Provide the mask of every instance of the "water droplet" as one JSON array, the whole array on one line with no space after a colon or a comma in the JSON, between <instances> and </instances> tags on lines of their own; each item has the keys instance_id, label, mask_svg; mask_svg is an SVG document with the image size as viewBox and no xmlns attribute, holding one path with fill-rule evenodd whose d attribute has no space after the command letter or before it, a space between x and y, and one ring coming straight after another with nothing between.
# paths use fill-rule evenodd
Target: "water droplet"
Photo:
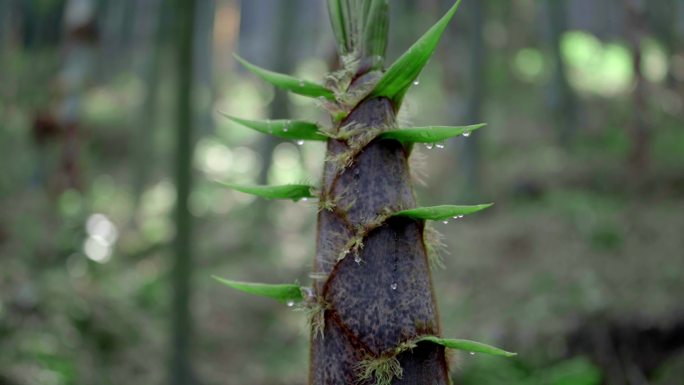
<instances>
[{"instance_id":1,"label":"water droplet","mask_svg":"<svg viewBox=\"0 0 684 385\"><path fill-rule=\"evenodd\" d=\"M471 134L471 132L465 132L461 135L464 137L469 137Z\"/></svg>"},{"instance_id":2,"label":"water droplet","mask_svg":"<svg viewBox=\"0 0 684 385\"><path fill-rule=\"evenodd\" d=\"M314 297L314 293L313 288L309 287L303 287L302 289L304 296L308 298L312 298Z\"/></svg>"},{"instance_id":3,"label":"water droplet","mask_svg":"<svg viewBox=\"0 0 684 385\"><path fill-rule=\"evenodd\" d=\"M446 224L445 225L449 223L449 222L450 221L446 220L441 221L444 223L442 224Z\"/></svg>"},{"instance_id":4,"label":"water droplet","mask_svg":"<svg viewBox=\"0 0 684 385\"><path fill-rule=\"evenodd\" d=\"M418 85L420 84L420 80L419 79L415 79L413 82L413 85Z\"/></svg>"},{"instance_id":5,"label":"water droplet","mask_svg":"<svg viewBox=\"0 0 684 385\"><path fill-rule=\"evenodd\" d=\"M292 300L288 300L286 303L287 306L289 307L293 307L294 305L294 301Z\"/></svg>"},{"instance_id":6,"label":"water droplet","mask_svg":"<svg viewBox=\"0 0 684 385\"><path fill-rule=\"evenodd\" d=\"M439 149L442 149L446 146L443 144L436 144L435 147Z\"/></svg>"},{"instance_id":7,"label":"water droplet","mask_svg":"<svg viewBox=\"0 0 684 385\"><path fill-rule=\"evenodd\" d=\"M361 261L361 257L358 255L357 255L354 257L354 261L358 264L360 264Z\"/></svg>"},{"instance_id":8,"label":"water droplet","mask_svg":"<svg viewBox=\"0 0 684 385\"><path fill-rule=\"evenodd\" d=\"M304 144L304 140L298 140L297 139L296 144L300 146Z\"/></svg>"},{"instance_id":9,"label":"water droplet","mask_svg":"<svg viewBox=\"0 0 684 385\"><path fill-rule=\"evenodd\" d=\"M391 287L392 290L396 290L398 286L396 283L392 283L390 287Z\"/></svg>"}]
</instances>

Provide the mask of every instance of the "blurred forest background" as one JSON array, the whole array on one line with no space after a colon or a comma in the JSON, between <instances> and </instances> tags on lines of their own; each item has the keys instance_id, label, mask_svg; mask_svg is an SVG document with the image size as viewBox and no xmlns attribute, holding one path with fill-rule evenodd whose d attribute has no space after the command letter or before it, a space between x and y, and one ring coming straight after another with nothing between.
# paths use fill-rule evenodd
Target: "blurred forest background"
<instances>
[{"instance_id":1,"label":"blurred forest background","mask_svg":"<svg viewBox=\"0 0 684 385\"><path fill-rule=\"evenodd\" d=\"M245 384L306 384L308 335L304 314L229 290L209 278L212 274L246 281L307 283L315 241L315 203L265 202L220 186L215 179L243 183L316 182L320 175L325 145L318 143L297 144L258 135L221 117L220 111L247 118L298 118L330 123L311 100L278 92L235 64L234 51L259 66L321 82L337 61L324 0L194 0L0 0L0 375L1 385L163 384ZM416 125L489 123L486 128L435 149L419 148L419 200L425 204L497 202L496 206L483 214L435 227L446 236L445 269L434 272L444 335L488 342L520 353L514 360L458 354L452 366L455 383L465 385L614 385L684 385L684 0L464 0L435 57L408 95L400 121ZM391 0L390 63L443 14L452 0ZM180 380L182 368L191 368L193 381Z\"/></svg>"}]
</instances>

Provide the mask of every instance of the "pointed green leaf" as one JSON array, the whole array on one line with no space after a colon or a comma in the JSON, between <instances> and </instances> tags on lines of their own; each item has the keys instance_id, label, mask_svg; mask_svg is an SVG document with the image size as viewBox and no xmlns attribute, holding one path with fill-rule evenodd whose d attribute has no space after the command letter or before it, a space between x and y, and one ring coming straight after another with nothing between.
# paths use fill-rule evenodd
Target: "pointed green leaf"
<instances>
[{"instance_id":1,"label":"pointed green leaf","mask_svg":"<svg viewBox=\"0 0 684 385\"><path fill-rule=\"evenodd\" d=\"M386 97L393 101L397 110L407 90L416 79L432 55L444 31L458 8L461 0L457 0L450 10L398 59L393 63L380 80L369 97Z\"/></svg>"},{"instance_id":2,"label":"pointed green leaf","mask_svg":"<svg viewBox=\"0 0 684 385\"><path fill-rule=\"evenodd\" d=\"M267 70L259 67L248 62L237 55L233 55L237 60L250 71L261 78L275 86L300 95L312 97L323 97L330 100L334 99L334 94L332 91L321 85L310 81L302 80L291 76Z\"/></svg>"},{"instance_id":3,"label":"pointed green leaf","mask_svg":"<svg viewBox=\"0 0 684 385\"><path fill-rule=\"evenodd\" d=\"M517 355L517 353L510 352L482 343L474 341L461 339L446 339L433 336L426 336L419 339L417 342L426 341L441 345L447 348L466 351L474 353L482 353L492 355L508 357L512 357Z\"/></svg>"},{"instance_id":4,"label":"pointed green leaf","mask_svg":"<svg viewBox=\"0 0 684 385\"><path fill-rule=\"evenodd\" d=\"M493 205L493 203L484 204L468 206L450 205L444 205L428 207L421 207L397 212L391 216L407 217L415 219L434 220L447 220L451 218L458 217L474 213L487 208Z\"/></svg>"},{"instance_id":5,"label":"pointed green leaf","mask_svg":"<svg viewBox=\"0 0 684 385\"><path fill-rule=\"evenodd\" d=\"M224 279L216 276L211 276L221 283L240 291L250 294L271 298L283 303L287 303L289 305L303 300L303 298L300 286L292 284L272 284L252 283L242 282Z\"/></svg>"},{"instance_id":6,"label":"pointed green leaf","mask_svg":"<svg viewBox=\"0 0 684 385\"><path fill-rule=\"evenodd\" d=\"M249 185L243 185L221 182L219 180L219 183L234 190L268 199L290 199L294 201L297 201L304 198L311 198L316 196L312 192L313 188L312 186L299 184L294 184L273 186Z\"/></svg>"},{"instance_id":7,"label":"pointed green leaf","mask_svg":"<svg viewBox=\"0 0 684 385\"><path fill-rule=\"evenodd\" d=\"M382 139L393 139L405 143L433 143L438 142L461 135L468 135L473 131L486 125L486 123L466 126L429 126L423 127L405 128L384 132L378 136Z\"/></svg>"},{"instance_id":8,"label":"pointed green leaf","mask_svg":"<svg viewBox=\"0 0 684 385\"><path fill-rule=\"evenodd\" d=\"M283 119L277 120L248 120L235 117L228 115L222 114L229 119L237 123L260 132L276 136L284 139L297 140L306 140L324 141L329 138L321 133L317 124L305 121L287 120Z\"/></svg>"}]
</instances>

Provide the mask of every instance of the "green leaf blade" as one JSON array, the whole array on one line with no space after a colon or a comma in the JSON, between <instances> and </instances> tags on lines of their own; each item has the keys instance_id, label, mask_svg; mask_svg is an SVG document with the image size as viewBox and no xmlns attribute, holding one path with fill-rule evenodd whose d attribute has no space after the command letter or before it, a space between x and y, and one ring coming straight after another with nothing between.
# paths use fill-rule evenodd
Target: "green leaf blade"
<instances>
[{"instance_id":1,"label":"green leaf blade","mask_svg":"<svg viewBox=\"0 0 684 385\"><path fill-rule=\"evenodd\" d=\"M300 184L293 184L272 186L252 185L241 185L219 181L220 184L234 190L253 195L270 200L273 199L289 199L295 201L306 198L311 198L315 197L312 186Z\"/></svg>"},{"instance_id":2,"label":"green leaf blade","mask_svg":"<svg viewBox=\"0 0 684 385\"><path fill-rule=\"evenodd\" d=\"M252 283L229 280L221 278L216 276L212 276L215 280L232 288L246 293L271 298L289 305L294 304L294 302L301 302L303 299L302 291L300 286L292 284L274 284Z\"/></svg>"},{"instance_id":3,"label":"green leaf blade","mask_svg":"<svg viewBox=\"0 0 684 385\"><path fill-rule=\"evenodd\" d=\"M517 353L509 352L499 348L475 341L460 339L446 339L433 336L426 336L419 339L418 341L426 341L441 345L450 349L461 350L473 353L480 353L498 356L509 357L517 356Z\"/></svg>"},{"instance_id":4,"label":"green leaf blade","mask_svg":"<svg viewBox=\"0 0 684 385\"><path fill-rule=\"evenodd\" d=\"M317 124L304 121L280 119L276 120L250 120L239 118L225 114L222 114L226 117L236 123L263 133L268 134L285 139L294 140L302 140L325 141L329 138L320 132L320 128Z\"/></svg>"},{"instance_id":5,"label":"green leaf blade","mask_svg":"<svg viewBox=\"0 0 684 385\"><path fill-rule=\"evenodd\" d=\"M345 28L344 15L342 9L341 0L328 0L328 10L331 23L333 31L340 54L343 55L347 53L348 49L347 38Z\"/></svg>"},{"instance_id":6,"label":"green leaf blade","mask_svg":"<svg viewBox=\"0 0 684 385\"><path fill-rule=\"evenodd\" d=\"M397 110L406 92L416 79L432 55L444 31L460 5L461 0L457 0L450 10L404 53L400 58L395 61L385 73L372 92L369 97L386 97L393 101Z\"/></svg>"},{"instance_id":7,"label":"green leaf blade","mask_svg":"<svg viewBox=\"0 0 684 385\"><path fill-rule=\"evenodd\" d=\"M453 137L464 135L468 135L472 132L486 125L485 123L466 126L432 126L405 128L383 132L379 137L381 139L393 139L405 143L433 143L440 142Z\"/></svg>"},{"instance_id":8,"label":"green leaf blade","mask_svg":"<svg viewBox=\"0 0 684 385\"><path fill-rule=\"evenodd\" d=\"M363 13L364 18L363 45L364 56L371 59L371 68L378 69L382 67L387 45L387 40L389 20L389 3L385 0L369 0L365 2L366 8Z\"/></svg>"},{"instance_id":9,"label":"green leaf blade","mask_svg":"<svg viewBox=\"0 0 684 385\"><path fill-rule=\"evenodd\" d=\"M323 97L330 100L334 100L334 92L321 85L310 81L296 78L292 76L264 69L248 62L236 54L233 56L247 69L267 82L275 86L300 95L311 97Z\"/></svg>"},{"instance_id":10,"label":"green leaf blade","mask_svg":"<svg viewBox=\"0 0 684 385\"><path fill-rule=\"evenodd\" d=\"M457 205L446 205L423 207L400 211L391 215L394 217L407 217L415 219L432 220L447 220L451 218L467 215L480 211L492 206L493 202L488 204L484 204L467 206Z\"/></svg>"}]
</instances>

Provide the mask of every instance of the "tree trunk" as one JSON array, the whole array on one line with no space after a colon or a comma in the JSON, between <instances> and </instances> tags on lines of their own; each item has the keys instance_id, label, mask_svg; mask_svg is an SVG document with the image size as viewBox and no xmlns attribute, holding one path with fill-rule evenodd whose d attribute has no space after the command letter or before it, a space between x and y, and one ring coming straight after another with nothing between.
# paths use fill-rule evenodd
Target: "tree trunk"
<instances>
[{"instance_id":1,"label":"tree trunk","mask_svg":"<svg viewBox=\"0 0 684 385\"><path fill-rule=\"evenodd\" d=\"M633 115L630 133L632 138L632 147L630 157L630 169L637 182L641 180L645 170L649 166L651 134L648 126L647 117L646 80L643 73L642 66L642 56L641 43L646 31L646 20L643 0L623 0L628 19L628 35L629 41L632 51L632 64L634 73L635 85L632 95L633 105Z\"/></svg>"},{"instance_id":2,"label":"tree trunk","mask_svg":"<svg viewBox=\"0 0 684 385\"><path fill-rule=\"evenodd\" d=\"M175 215L176 226L175 247L175 258L172 273L173 295L172 345L171 378L171 385L188 385L194 383L190 358L191 325L190 304L191 300L192 252L192 223L189 208L189 199L192 183L192 162L194 141L192 100L193 90L193 36L196 4L194 0L178 0L175 17L176 23L178 85L177 114L177 149L175 162L176 196L177 201Z\"/></svg>"},{"instance_id":3,"label":"tree trunk","mask_svg":"<svg viewBox=\"0 0 684 385\"><path fill-rule=\"evenodd\" d=\"M163 21L164 12L161 0L152 0L146 4L145 21L140 21L140 34L147 37L147 43L138 49L145 52L144 61L139 71L145 85L144 100L140 107L136 134L132 136L134 140L131 147L135 150L132 175L133 177L132 183L135 208L139 206L140 200L149 180L155 153L153 135L157 120L159 94L158 84L161 77L162 66L161 65L166 32Z\"/></svg>"},{"instance_id":4,"label":"tree trunk","mask_svg":"<svg viewBox=\"0 0 684 385\"><path fill-rule=\"evenodd\" d=\"M549 101L552 112L553 120L558 128L558 133L559 141L565 148L569 145L573 137L577 127L577 104L575 96L571 88L567 78L565 63L562 56L561 45L562 36L567 28L566 13L566 2L563 0L547 0L545 5L548 16L549 38L549 45L552 53L553 63L553 75L550 92L551 96Z\"/></svg>"},{"instance_id":5,"label":"tree trunk","mask_svg":"<svg viewBox=\"0 0 684 385\"><path fill-rule=\"evenodd\" d=\"M486 88L485 82L486 58L486 49L484 41L484 17L487 1L481 0L467 4L469 10L470 20L470 61L469 76L470 82L466 113L466 123L479 123L482 118L482 113ZM461 169L464 175L460 194L465 197L466 201L471 201L478 195L481 189L481 138L482 132L475 131L467 141L460 141L460 151ZM458 121L458 117L454 116L454 121ZM458 111L455 107L451 111ZM452 138L452 142L457 141Z\"/></svg>"}]
</instances>

